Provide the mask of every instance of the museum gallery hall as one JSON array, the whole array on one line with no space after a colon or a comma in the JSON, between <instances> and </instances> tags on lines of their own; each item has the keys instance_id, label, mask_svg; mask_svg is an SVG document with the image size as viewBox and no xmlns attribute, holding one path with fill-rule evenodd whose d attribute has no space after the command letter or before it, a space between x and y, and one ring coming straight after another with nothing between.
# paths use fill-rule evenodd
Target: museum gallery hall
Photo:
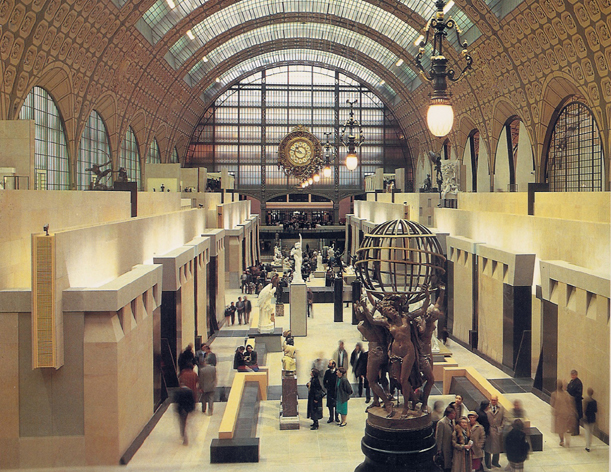
<instances>
[{"instance_id":1,"label":"museum gallery hall","mask_svg":"<svg viewBox=\"0 0 611 472\"><path fill-rule=\"evenodd\" d=\"M530 449L523 467L530 472L596 472L609 471L611 239L611 77L611 0L536 0L2 0L0 10L0 470L141 471L209 470L303 471L321 467L348 472L448 469L437 415L459 396L459 418L487 401L506 414L486 444L482 467L518 467L506 439L523 427ZM347 372L324 382L330 360L345 364ZM477 453L454 453L468 472ZM338 420L327 408L336 387Z\"/></svg>"}]
</instances>

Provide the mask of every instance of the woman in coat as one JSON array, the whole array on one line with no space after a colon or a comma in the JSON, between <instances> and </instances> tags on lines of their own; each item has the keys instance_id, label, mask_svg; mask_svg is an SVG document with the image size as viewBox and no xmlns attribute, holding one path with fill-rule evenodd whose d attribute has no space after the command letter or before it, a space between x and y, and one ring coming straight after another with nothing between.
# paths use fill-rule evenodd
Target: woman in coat
<instances>
[{"instance_id":1,"label":"woman in coat","mask_svg":"<svg viewBox=\"0 0 611 472\"><path fill-rule=\"evenodd\" d=\"M569 447L570 443L570 433L577 417L574 400L564 389L563 380L557 380L557 390L551 394L551 399L550 403L552 408L553 422L553 432L559 435L560 441L560 446L564 446Z\"/></svg>"},{"instance_id":2,"label":"woman in coat","mask_svg":"<svg viewBox=\"0 0 611 472\"><path fill-rule=\"evenodd\" d=\"M476 471L483 471L484 445L486 436L484 428L478 421L478 414L474 411L469 411L468 418L470 425L470 435L473 445L471 450L472 456L472 469Z\"/></svg>"},{"instance_id":3,"label":"woman in coat","mask_svg":"<svg viewBox=\"0 0 611 472\"><path fill-rule=\"evenodd\" d=\"M454 450L452 461L452 472L472 472L472 463L471 448L474 443L470 437L469 423L466 417L462 416L458 421L455 427L452 437L452 443Z\"/></svg>"},{"instance_id":4,"label":"woman in coat","mask_svg":"<svg viewBox=\"0 0 611 472\"><path fill-rule=\"evenodd\" d=\"M312 369L310 382L307 384L308 390L307 417L312 419L313 423L310 428L312 430L317 430L319 426L319 421L322 417L322 408L323 390L320 384L318 372L316 369Z\"/></svg>"},{"instance_id":5,"label":"woman in coat","mask_svg":"<svg viewBox=\"0 0 611 472\"><path fill-rule=\"evenodd\" d=\"M346 376L346 370L344 367L340 367L337 371L336 396L336 412L341 415L341 422L338 426L342 427L346 426L346 419L348 410L347 405L349 399L353 392L350 384Z\"/></svg>"}]
</instances>

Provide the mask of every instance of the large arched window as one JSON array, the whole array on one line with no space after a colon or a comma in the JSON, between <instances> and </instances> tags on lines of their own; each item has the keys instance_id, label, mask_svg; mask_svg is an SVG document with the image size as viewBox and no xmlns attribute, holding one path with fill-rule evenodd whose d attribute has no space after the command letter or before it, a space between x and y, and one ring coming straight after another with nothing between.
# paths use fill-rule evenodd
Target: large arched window
<instances>
[{"instance_id":1,"label":"large arched window","mask_svg":"<svg viewBox=\"0 0 611 472\"><path fill-rule=\"evenodd\" d=\"M279 143L296 125L304 125L324 144L326 140L326 133L330 132L330 162L332 169L332 177L323 177L316 186L331 195L335 184L344 189L358 190L363 184L364 176L381 167L392 173L396 167L406 167L406 181L409 185L413 182L412 169L404 135L394 115L377 96L366 87L341 72L310 65L285 65L258 72L228 88L203 115L195 131L184 159L189 166L206 166L210 172L220 172L223 168L236 174L236 187L255 195L263 188L294 188L300 181L294 177L287 177L277 164ZM366 142L358 149L359 165L355 171L348 171L345 165L346 149L339 141L340 131L349 114L348 100L358 100L353 111L363 127Z\"/></svg>"},{"instance_id":2,"label":"large arched window","mask_svg":"<svg viewBox=\"0 0 611 472\"><path fill-rule=\"evenodd\" d=\"M179 163L179 158L177 149L174 146L171 157L171 162L174 163Z\"/></svg>"},{"instance_id":3,"label":"large arched window","mask_svg":"<svg viewBox=\"0 0 611 472\"><path fill-rule=\"evenodd\" d=\"M43 89L39 87L34 87L27 96L19 114L20 119L35 121L35 182L29 187L38 190L69 190L69 161L64 126L58 109L52 97Z\"/></svg>"},{"instance_id":4,"label":"large arched window","mask_svg":"<svg viewBox=\"0 0 611 472\"><path fill-rule=\"evenodd\" d=\"M85 126L80 140L78 165L77 174L77 189L84 190L92 188L95 183L108 186L112 185L112 167L112 163L110 151L110 145L106 127L100 115L94 109L91 113ZM96 179L96 171L105 175ZM87 170L92 168L96 170Z\"/></svg>"},{"instance_id":5,"label":"large arched window","mask_svg":"<svg viewBox=\"0 0 611 472\"><path fill-rule=\"evenodd\" d=\"M546 177L551 191L603 191L603 168L604 158L599 129L590 109L584 104L579 102L571 102L561 110L552 126L552 132L549 143L546 167Z\"/></svg>"},{"instance_id":6,"label":"large arched window","mask_svg":"<svg viewBox=\"0 0 611 472\"><path fill-rule=\"evenodd\" d=\"M509 172L509 191L516 191L516 173L518 154L520 123L520 119L516 117L507 122L505 126Z\"/></svg>"},{"instance_id":7,"label":"large arched window","mask_svg":"<svg viewBox=\"0 0 611 472\"><path fill-rule=\"evenodd\" d=\"M147 163L151 163L156 164L161 163L161 159L159 147L156 139L154 138L152 142L150 144L147 156Z\"/></svg>"},{"instance_id":8,"label":"large arched window","mask_svg":"<svg viewBox=\"0 0 611 472\"><path fill-rule=\"evenodd\" d=\"M480 134L478 130L473 130L469 135L468 141L471 155L472 191L477 193L477 176L478 170L479 150L479 146Z\"/></svg>"},{"instance_id":9,"label":"large arched window","mask_svg":"<svg viewBox=\"0 0 611 472\"><path fill-rule=\"evenodd\" d=\"M125 168L127 172L129 181L136 182L138 183L138 188L140 188L141 181L140 168L140 158L138 145L135 134L130 126L129 127L121 144L119 155L119 167Z\"/></svg>"}]
</instances>

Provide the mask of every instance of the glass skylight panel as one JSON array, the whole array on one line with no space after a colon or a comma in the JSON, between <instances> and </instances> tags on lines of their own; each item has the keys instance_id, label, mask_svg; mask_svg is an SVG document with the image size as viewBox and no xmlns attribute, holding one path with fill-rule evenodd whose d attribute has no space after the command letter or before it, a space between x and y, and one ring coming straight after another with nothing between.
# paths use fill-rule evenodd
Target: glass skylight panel
<instances>
[{"instance_id":1,"label":"glass skylight panel","mask_svg":"<svg viewBox=\"0 0 611 472\"><path fill-rule=\"evenodd\" d=\"M506 15L512 11L525 0L485 0L485 2L494 14L500 19L504 18Z\"/></svg>"},{"instance_id":2,"label":"glass skylight panel","mask_svg":"<svg viewBox=\"0 0 611 472\"><path fill-rule=\"evenodd\" d=\"M197 39L192 41L181 37L170 49L170 53L175 57L176 68L181 66L203 45L232 28L261 17L306 11L324 15L334 15L355 23L359 23L369 27L395 42L413 56L417 54L419 48L413 44L420 33L391 13L371 4L357 0L347 0L340 2L333 2L314 0L303 2L292 0L245 0L227 7L212 15L190 29Z\"/></svg>"},{"instance_id":3,"label":"glass skylight panel","mask_svg":"<svg viewBox=\"0 0 611 472\"><path fill-rule=\"evenodd\" d=\"M205 91L202 97L203 100L211 100L221 87L235 81L238 77L247 75L252 70L282 61L298 61L328 65L330 69L336 68L345 71L358 77L364 82L373 85L378 84L382 81L378 75L356 62L339 55L323 51L296 49L288 49L286 50L274 51L252 58L241 63L220 76L221 83L212 83ZM395 91L387 85L378 87L379 93L392 103L397 95Z\"/></svg>"},{"instance_id":4,"label":"glass skylight panel","mask_svg":"<svg viewBox=\"0 0 611 472\"><path fill-rule=\"evenodd\" d=\"M394 67L399 58L385 47L365 36L350 30L325 24L286 23L270 25L242 34L233 38L207 54L208 62L199 61L188 73L192 84L196 84L205 76L217 66L242 50L252 46L288 38L304 38L326 40L360 51L378 62L393 73L412 90L421 83L416 74L409 66L399 67Z\"/></svg>"}]
</instances>

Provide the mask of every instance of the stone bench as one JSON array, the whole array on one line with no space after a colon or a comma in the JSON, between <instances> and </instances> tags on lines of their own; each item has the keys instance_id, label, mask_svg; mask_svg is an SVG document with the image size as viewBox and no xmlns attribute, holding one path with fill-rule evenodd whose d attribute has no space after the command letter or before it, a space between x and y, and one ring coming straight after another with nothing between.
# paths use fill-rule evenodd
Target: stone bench
<instances>
[{"instance_id":1,"label":"stone bench","mask_svg":"<svg viewBox=\"0 0 611 472\"><path fill-rule=\"evenodd\" d=\"M268 371L264 370L257 372L238 372L235 376L220 426L218 439L213 439L210 448L211 463L226 463L259 462L259 440L256 436L259 406L260 401L267 400Z\"/></svg>"}]
</instances>

